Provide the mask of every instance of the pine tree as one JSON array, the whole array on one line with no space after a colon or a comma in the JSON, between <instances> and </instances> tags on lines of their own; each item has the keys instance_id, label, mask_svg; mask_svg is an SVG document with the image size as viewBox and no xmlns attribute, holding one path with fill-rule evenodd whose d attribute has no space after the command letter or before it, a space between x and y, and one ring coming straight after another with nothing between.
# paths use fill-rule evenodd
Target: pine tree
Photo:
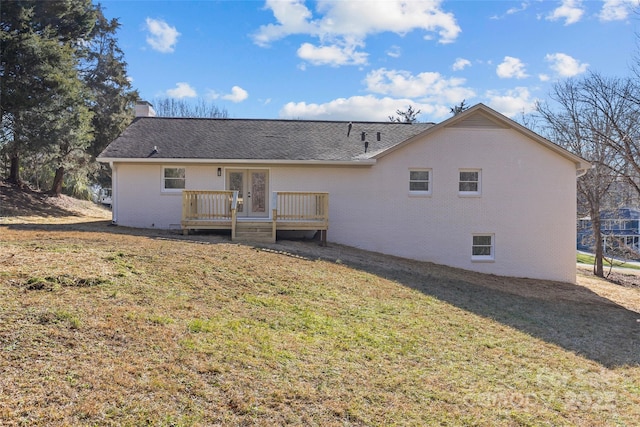
<instances>
[{"instance_id":1,"label":"pine tree","mask_svg":"<svg viewBox=\"0 0 640 427\"><path fill-rule=\"evenodd\" d=\"M38 183L49 186L52 194L59 194L67 184L75 188L97 170L95 156L129 124L133 117L133 107L137 94L132 88L127 76L123 53L118 47L115 35L119 25L117 20L106 20L99 5L93 5L91 0L27 1L2 2L0 25L0 70L1 116L0 151L9 162L8 180L15 183L21 183L21 171L28 171L30 177L36 176ZM35 160L35 164L21 165L23 158Z\"/></svg>"},{"instance_id":2,"label":"pine tree","mask_svg":"<svg viewBox=\"0 0 640 427\"><path fill-rule=\"evenodd\" d=\"M20 183L21 157L28 153L61 143L53 139L60 134L56 128L64 127L59 121L65 119L56 113L67 112L74 117L66 127L73 135L69 140L75 137L83 140L87 137L78 135L86 129L80 117L88 117L81 111L83 107L77 91L77 49L92 30L95 17L94 9L89 0L70 0L45 2L34 1L4 2L0 10L1 48L0 57L0 89L2 93L1 121L2 129L2 150L8 154L10 161L9 182ZM67 97L67 91L76 92ZM77 108L76 114L71 113ZM72 130L71 125L77 126Z\"/></svg>"}]
</instances>

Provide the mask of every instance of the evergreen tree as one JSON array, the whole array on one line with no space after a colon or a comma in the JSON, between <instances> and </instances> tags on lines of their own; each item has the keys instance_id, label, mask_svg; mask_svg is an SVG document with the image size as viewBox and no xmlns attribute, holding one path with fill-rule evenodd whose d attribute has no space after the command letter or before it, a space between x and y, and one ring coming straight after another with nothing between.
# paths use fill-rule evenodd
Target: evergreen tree
<instances>
[{"instance_id":1,"label":"evergreen tree","mask_svg":"<svg viewBox=\"0 0 640 427\"><path fill-rule=\"evenodd\" d=\"M92 123L94 138L88 151L93 160L104 150L109 143L119 136L133 119L135 102L139 97L137 91L133 89L126 72L126 63L124 59L124 54L117 44L116 33L120 25L117 19L108 20L103 13L102 8L98 5L96 9L96 23L89 42L85 44L86 53L81 72L82 78L91 94L89 107L93 114ZM82 179L89 174L102 185L109 185L111 180L111 170L105 165L93 161L87 165L92 167L77 176ZM78 187L79 182L75 181L71 185Z\"/></svg>"},{"instance_id":2,"label":"evergreen tree","mask_svg":"<svg viewBox=\"0 0 640 427\"><path fill-rule=\"evenodd\" d=\"M101 7L97 5L96 12L97 18L90 42L86 44L86 60L83 64L82 77L91 93L90 109L94 112L92 123L94 131L94 139L90 149L90 154L95 157L126 128L133 118L135 101L139 98L138 92L133 89L126 73L126 64L123 53L117 44L116 33L120 25L117 19L108 20L104 15Z\"/></svg>"},{"instance_id":3,"label":"evergreen tree","mask_svg":"<svg viewBox=\"0 0 640 427\"><path fill-rule=\"evenodd\" d=\"M9 182L20 183L20 158L27 153L57 143L52 139L56 134L56 126L62 126L50 118L62 119L55 113L83 107L78 103L77 93L65 99L65 92L77 90L76 54L78 47L91 32L95 15L90 0L4 2L0 10L1 47L0 58L0 89L2 93L1 121L2 129L2 148L10 158ZM76 120L75 135L85 127ZM79 111L77 117L84 117Z\"/></svg>"},{"instance_id":4,"label":"evergreen tree","mask_svg":"<svg viewBox=\"0 0 640 427\"><path fill-rule=\"evenodd\" d=\"M4 2L0 8L0 92L2 96L0 107L1 118L0 151L9 163L8 180L15 183L21 183L21 171L28 171L28 176L35 177L38 183L49 186L52 193L59 194L67 183L75 188L96 170L95 156L129 124L133 117L133 106L137 96L126 75L126 64L115 37L119 24L117 20L106 20L99 5L93 5L90 0L64 0L42 1L25 0ZM23 158L28 158L34 165L21 165Z\"/></svg>"}]
</instances>

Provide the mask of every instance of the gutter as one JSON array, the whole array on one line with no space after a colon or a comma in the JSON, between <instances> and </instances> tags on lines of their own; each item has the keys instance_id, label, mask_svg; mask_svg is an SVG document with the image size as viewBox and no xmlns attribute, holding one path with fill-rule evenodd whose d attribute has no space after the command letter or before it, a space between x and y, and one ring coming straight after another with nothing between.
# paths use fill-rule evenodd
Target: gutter
<instances>
[{"instance_id":1,"label":"gutter","mask_svg":"<svg viewBox=\"0 0 640 427\"><path fill-rule=\"evenodd\" d=\"M585 161L584 163L579 163L576 171L576 178L579 178L585 175L589 170L590 169L594 169L595 165ZM584 166L585 167L580 167L580 166Z\"/></svg>"}]
</instances>

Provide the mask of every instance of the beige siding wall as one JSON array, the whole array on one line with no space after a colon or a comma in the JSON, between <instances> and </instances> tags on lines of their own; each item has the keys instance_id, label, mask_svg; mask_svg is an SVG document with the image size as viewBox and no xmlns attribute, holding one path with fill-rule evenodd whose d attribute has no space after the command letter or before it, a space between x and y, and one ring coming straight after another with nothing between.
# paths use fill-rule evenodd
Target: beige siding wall
<instances>
[{"instance_id":1,"label":"beige siding wall","mask_svg":"<svg viewBox=\"0 0 640 427\"><path fill-rule=\"evenodd\" d=\"M575 282L575 240L576 172L574 164L516 132L504 129L472 129L457 128L441 130L424 141L410 144L380 159L376 165L369 167L270 167L270 191L328 191L330 195L330 216L329 241L393 255L438 263L487 273ZM118 224L140 227L178 228L181 214L181 195L161 193L161 165L119 165L118 170L119 192L117 206ZM187 187L193 189L224 189L224 178L216 175L217 164L208 166L187 166ZM475 232L495 235L495 260L491 262L472 262L471 257L472 236ZM481 169L481 195L477 197L462 197L457 193L460 168ZM409 168L427 168L431 170L432 194L426 197L409 195Z\"/></svg>"}]
</instances>

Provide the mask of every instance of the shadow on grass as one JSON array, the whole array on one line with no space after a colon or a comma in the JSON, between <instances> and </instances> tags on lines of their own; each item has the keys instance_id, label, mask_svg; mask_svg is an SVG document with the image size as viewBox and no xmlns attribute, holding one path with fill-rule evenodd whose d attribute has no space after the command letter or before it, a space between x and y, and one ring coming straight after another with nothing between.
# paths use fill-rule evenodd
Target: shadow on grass
<instances>
[{"instance_id":1,"label":"shadow on grass","mask_svg":"<svg viewBox=\"0 0 640 427\"><path fill-rule=\"evenodd\" d=\"M392 257L385 257L390 261L383 266L372 263L363 263L358 260L343 262L350 266L397 282L460 308L484 317L489 318L609 367L640 365L640 314L602 297L585 287L566 283L486 275L428 263L420 263Z\"/></svg>"},{"instance_id":2,"label":"shadow on grass","mask_svg":"<svg viewBox=\"0 0 640 427\"><path fill-rule=\"evenodd\" d=\"M332 245L322 248L315 242L292 242L280 241L276 244L263 246L312 259L322 259L334 262L339 258L343 265L394 281L473 313L491 319L609 367L629 365L640 366L640 314L600 296L584 287L565 283L487 275L424 262L419 262L360 250L339 245ZM102 232L198 243L230 243L227 235L199 235L183 236L176 231L156 230L145 230L110 226L109 220L71 224L12 224L4 226L17 230L72 231Z\"/></svg>"}]
</instances>

